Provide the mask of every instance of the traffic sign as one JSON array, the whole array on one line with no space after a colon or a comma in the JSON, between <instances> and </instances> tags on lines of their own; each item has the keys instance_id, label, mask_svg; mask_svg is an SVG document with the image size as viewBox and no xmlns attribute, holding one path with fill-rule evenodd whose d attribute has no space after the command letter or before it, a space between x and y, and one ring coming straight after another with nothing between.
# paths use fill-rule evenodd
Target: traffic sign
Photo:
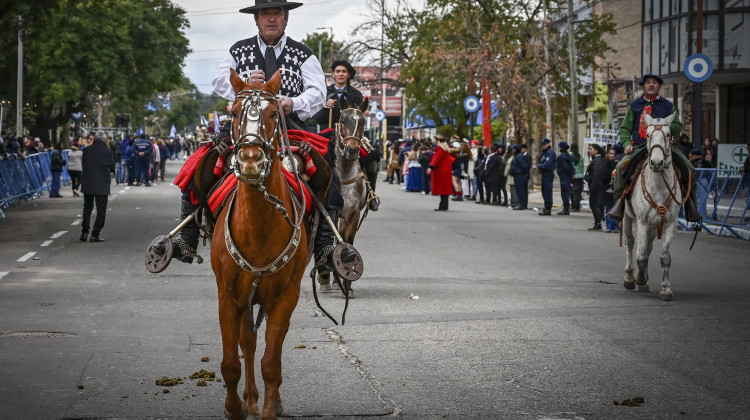
<instances>
[{"instance_id":1,"label":"traffic sign","mask_svg":"<svg viewBox=\"0 0 750 420\"><path fill-rule=\"evenodd\" d=\"M684 71L687 78L692 82L699 83L706 81L711 76L713 69L713 65L711 59L706 55L699 52L688 57L685 62Z\"/></svg>"},{"instance_id":2,"label":"traffic sign","mask_svg":"<svg viewBox=\"0 0 750 420\"><path fill-rule=\"evenodd\" d=\"M480 103L477 97L473 96L469 96L467 97L466 97L463 103L464 109L468 112L474 112L478 110L480 106Z\"/></svg>"},{"instance_id":3,"label":"traffic sign","mask_svg":"<svg viewBox=\"0 0 750 420\"><path fill-rule=\"evenodd\" d=\"M80 120L82 118L83 114L82 112L75 112L71 114L72 119L73 119L76 121Z\"/></svg>"},{"instance_id":4,"label":"traffic sign","mask_svg":"<svg viewBox=\"0 0 750 420\"><path fill-rule=\"evenodd\" d=\"M385 121L386 116L385 112L381 110L378 110L375 114L375 116L376 120L382 122L384 119Z\"/></svg>"}]
</instances>

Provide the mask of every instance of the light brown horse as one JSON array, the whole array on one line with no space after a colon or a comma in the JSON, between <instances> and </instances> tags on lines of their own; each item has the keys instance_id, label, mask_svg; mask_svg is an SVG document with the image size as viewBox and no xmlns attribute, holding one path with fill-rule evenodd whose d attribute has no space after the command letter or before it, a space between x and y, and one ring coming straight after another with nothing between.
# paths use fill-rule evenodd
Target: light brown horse
<instances>
[{"instance_id":1,"label":"light brown horse","mask_svg":"<svg viewBox=\"0 0 750 420\"><path fill-rule=\"evenodd\" d=\"M226 384L225 416L233 420L260 415L260 419L275 419L282 411L279 387L282 382L281 366L282 348L300 292L300 284L308 259L308 227L304 221L304 203L291 194L277 155L280 145L281 125L280 106L275 97L280 87L281 79L279 71L265 84L247 84L232 70L231 83L237 96L232 106L235 173L239 180L236 191L218 217L211 246L211 259L218 286L219 314L223 348L221 371ZM265 387L262 415L259 409L254 367L258 325L264 314L266 319L265 352L261 360L261 369ZM238 343L244 355L245 379L243 398L239 398L237 389L241 374ZM254 305L259 305L257 323L253 321Z\"/></svg>"}]
</instances>

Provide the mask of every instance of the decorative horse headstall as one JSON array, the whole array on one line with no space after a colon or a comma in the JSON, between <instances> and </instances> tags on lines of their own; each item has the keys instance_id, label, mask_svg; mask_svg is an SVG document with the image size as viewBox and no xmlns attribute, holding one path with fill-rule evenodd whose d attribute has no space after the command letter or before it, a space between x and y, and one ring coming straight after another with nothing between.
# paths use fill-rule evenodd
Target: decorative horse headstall
<instances>
[{"instance_id":1,"label":"decorative horse headstall","mask_svg":"<svg viewBox=\"0 0 750 420\"><path fill-rule=\"evenodd\" d=\"M365 121L364 113L357 108L348 108L341 111L341 117L340 121L343 121L345 116L350 113L355 114L351 117L355 124L354 128L349 133L348 126L346 132L342 132L342 127L347 127L341 122L337 124L336 134L339 152L343 153L346 147L346 143L349 139L353 139L357 140L358 144L361 144L364 131L364 126L360 127L360 121ZM361 129L362 133L357 134Z\"/></svg>"},{"instance_id":2,"label":"decorative horse headstall","mask_svg":"<svg viewBox=\"0 0 750 420\"><path fill-rule=\"evenodd\" d=\"M657 148L661 149L664 154L664 163L663 168L665 169L670 167L671 163L671 153L673 142L672 136L668 126L667 127L666 134L663 129L665 126L662 124L657 124L653 126L654 130L648 138L647 143L647 159L649 159L649 166L653 169L649 158L650 158L652 151ZM664 135L666 144L666 148L659 144L652 144L653 133L656 131L660 131Z\"/></svg>"},{"instance_id":3,"label":"decorative horse headstall","mask_svg":"<svg viewBox=\"0 0 750 420\"><path fill-rule=\"evenodd\" d=\"M281 132L280 116L279 112L280 106L277 98L271 93L255 89L257 90L242 90L235 97L242 100L242 105L239 115L232 116L232 127L234 127L234 118L239 118L238 138L235 138L234 128L232 131L232 142L234 146L234 154L232 162L232 168L239 181L256 185L262 185L269 174L272 161L272 157L275 152L273 141ZM257 178L250 178L242 174L236 162L238 153L243 145L259 145L267 157L260 173ZM276 124L270 137L265 137L264 122L262 116L262 112L271 101L278 106L274 116Z\"/></svg>"}]
</instances>

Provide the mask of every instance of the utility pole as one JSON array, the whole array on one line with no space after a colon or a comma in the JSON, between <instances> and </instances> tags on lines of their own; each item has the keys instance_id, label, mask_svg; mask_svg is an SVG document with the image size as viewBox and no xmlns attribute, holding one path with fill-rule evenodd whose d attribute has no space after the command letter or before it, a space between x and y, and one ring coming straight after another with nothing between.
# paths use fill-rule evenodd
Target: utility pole
<instances>
[{"instance_id":1,"label":"utility pole","mask_svg":"<svg viewBox=\"0 0 750 420\"><path fill-rule=\"evenodd\" d=\"M545 94L546 130L546 138L552 139L552 109L549 86L550 86L549 80L550 78L549 74L550 70L549 43L549 27L548 4L548 0L544 0L543 7L544 7L543 30L543 40L545 64L547 71L544 78L545 84L544 88Z\"/></svg>"},{"instance_id":2,"label":"utility pole","mask_svg":"<svg viewBox=\"0 0 750 420\"><path fill-rule=\"evenodd\" d=\"M381 88L382 92L381 103L381 110L386 113L386 88L385 79L384 56L384 28L385 6L385 0L381 0L381 61L380 65L381 69ZM384 118L382 125L383 127L382 140L381 138L382 143L386 143L387 139L387 115L385 120Z\"/></svg>"},{"instance_id":3,"label":"utility pole","mask_svg":"<svg viewBox=\"0 0 750 420\"><path fill-rule=\"evenodd\" d=\"M568 0L568 13L567 20L569 40L569 54L571 101L571 110L570 127L568 135L570 145L578 143L578 113L577 82L577 68L576 57L575 36L573 19L574 13L573 4L573 0Z\"/></svg>"},{"instance_id":4,"label":"utility pole","mask_svg":"<svg viewBox=\"0 0 750 420\"><path fill-rule=\"evenodd\" d=\"M23 132L23 120L22 118L23 112L23 47L24 35L23 20L19 14L17 21L18 21L18 42L17 75L17 87L16 110L16 136L22 136Z\"/></svg>"},{"instance_id":5,"label":"utility pole","mask_svg":"<svg viewBox=\"0 0 750 420\"><path fill-rule=\"evenodd\" d=\"M702 143L702 83L694 83L694 110L693 115L694 124L693 141L694 145L699 147ZM696 53L702 53L703 33L703 1L699 0L697 2L697 11L696 22L697 26Z\"/></svg>"},{"instance_id":6,"label":"utility pole","mask_svg":"<svg viewBox=\"0 0 750 420\"><path fill-rule=\"evenodd\" d=\"M330 31L329 36L329 57L330 61L329 64L330 66L333 62L333 28L331 27L319 27L316 29L321 30L328 30ZM319 59L322 59L322 46L321 48L322 40L319 46L319 55L320 55Z\"/></svg>"}]
</instances>

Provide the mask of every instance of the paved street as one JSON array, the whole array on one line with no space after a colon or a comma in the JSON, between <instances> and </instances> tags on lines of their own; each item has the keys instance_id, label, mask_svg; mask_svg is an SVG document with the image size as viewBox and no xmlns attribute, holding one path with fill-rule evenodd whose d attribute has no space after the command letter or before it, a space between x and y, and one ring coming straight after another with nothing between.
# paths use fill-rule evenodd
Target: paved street
<instances>
[{"instance_id":1,"label":"paved street","mask_svg":"<svg viewBox=\"0 0 750 420\"><path fill-rule=\"evenodd\" d=\"M393 417L412 419L671 419L746 419L750 410L750 242L700 234L693 252L688 251L693 233L678 232L672 246L672 303L658 299L660 242L652 255L650 295L623 289L624 249L618 248L618 235L587 231L593 218L586 212L567 217L538 217L535 212L451 202L449 213L434 212L438 198L400 191L399 185L382 184L382 174L377 189L383 200L379 212L370 212L354 244L365 257L365 276L354 284L357 296L350 304L346 326L334 326L315 306L309 276L302 279L302 292L284 348L282 396L287 417L336 419ZM224 382L208 381L204 388L187 377L203 368L220 375L221 341L218 322L216 285L209 262L192 266L176 262L158 276L147 272L142 261L150 239L173 229L179 214L179 190L165 182L150 188L114 186L101 244L79 243L82 198L72 198L69 186L62 189L63 199L42 198L7 210L0 227L0 419L218 419L223 416ZM320 295L323 306L339 320L345 301L334 294ZM161 376L186 378L172 388L154 385ZM639 407L613 404L637 396L645 400ZM179 162L168 162L171 179L178 172ZM198 251L208 258L207 247Z\"/></svg>"}]
</instances>

